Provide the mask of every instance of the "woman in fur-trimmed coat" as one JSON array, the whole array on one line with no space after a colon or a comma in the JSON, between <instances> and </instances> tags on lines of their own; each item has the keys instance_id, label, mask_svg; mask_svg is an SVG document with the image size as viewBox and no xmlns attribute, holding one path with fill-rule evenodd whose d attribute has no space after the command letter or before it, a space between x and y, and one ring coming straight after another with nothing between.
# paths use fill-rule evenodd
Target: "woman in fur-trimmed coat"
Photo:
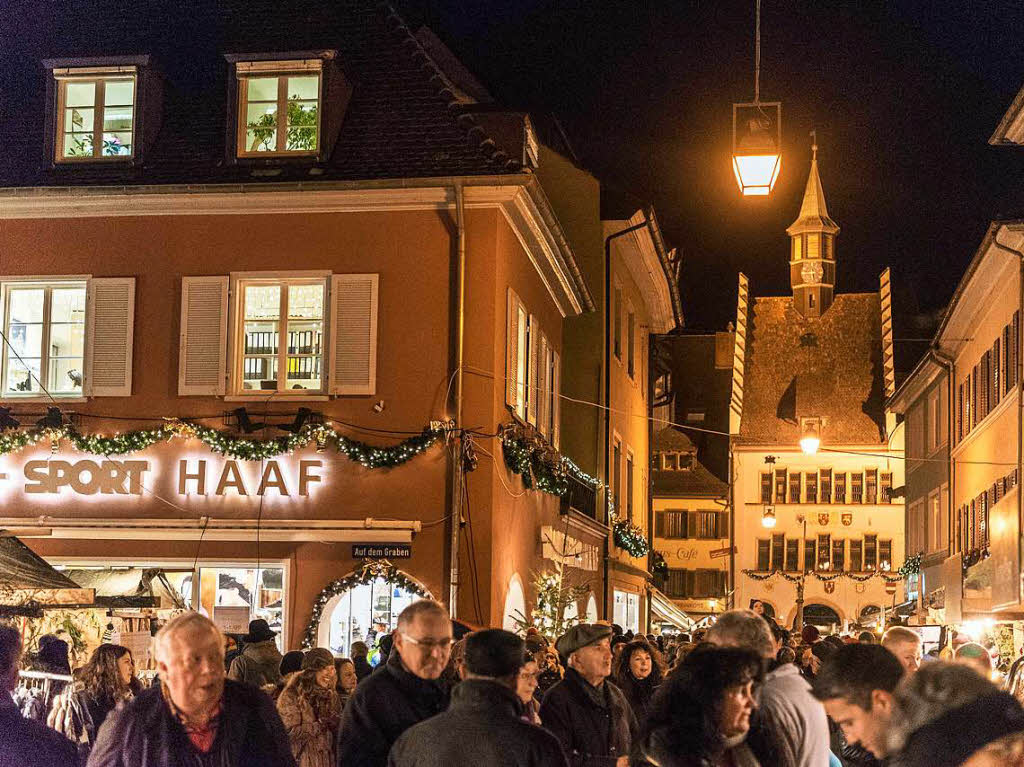
<instances>
[{"instance_id":1,"label":"woman in fur-trimmed coat","mask_svg":"<svg viewBox=\"0 0 1024 767\"><path fill-rule=\"evenodd\" d=\"M292 751L298 767L335 767L335 744L340 720L341 706L339 697L336 691L336 674L332 656L325 649L321 652L327 655L324 665L317 664L317 655L311 660L309 656L322 651L314 650L308 654L303 664L303 670L292 675L277 701L277 708L289 737Z\"/></svg>"}]
</instances>

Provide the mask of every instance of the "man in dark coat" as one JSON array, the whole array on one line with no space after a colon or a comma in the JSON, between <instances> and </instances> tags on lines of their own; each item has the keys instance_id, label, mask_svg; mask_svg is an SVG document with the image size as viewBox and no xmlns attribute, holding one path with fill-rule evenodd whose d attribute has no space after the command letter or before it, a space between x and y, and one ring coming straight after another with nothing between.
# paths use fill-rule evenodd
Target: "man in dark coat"
<instances>
[{"instance_id":1,"label":"man in dark coat","mask_svg":"<svg viewBox=\"0 0 1024 767\"><path fill-rule=\"evenodd\" d=\"M270 697L255 688L225 679L223 638L218 628L202 615L192 612L174 618L157 635L154 648L161 682L108 715L90 755L87 767L207 767L296 767L286 732Z\"/></svg>"},{"instance_id":2,"label":"man in dark coat","mask_svg":"<svg viewBox=\"0 0 1024 767\"><path fill-rule=\"evenodd\" d=\"M276 686L281 680L280 665L283 657L276 645L276 633L271 630L266 620L257 619L249 622L249 632L243 639L245 646L229 667L228 678L240 682L256 687Z\"/></svg>"},{"instance_id":3,"label":"man in dark coat","mask_svg":"<svg viewBox=\"0 0 1024 767\"><path fill-rule=\"evenodd\" d=\"M39 722L23 718L10 694L17 686L22 648L20 634L13 627L0 625L0 767L74 767L78 764L76 747L68 739Z\"/></svg>"},{"instance_id":4,"label":"man in dark coat","mask_svg":"<svg viewBox=\"0 0 1024 767\"><path fill-rule=\"evenodd\" d=\"M382 767L386 765L389 750L402 733L412 726L444 711L448 705L448 691L438 681L448 662L452 641L452 623L444 607L432 600L420 600L405 608L399 616L393 649L385 665L361 682L345 707L339 729L337 755L339 767Z\"/></svg>"},{"instance_id":5,"label":"man in dark coat","mask_svg":"<svg viewBox=\"0 0 1024 767\"><path fill-rule=\"evenodd\" d=\"M351 644L350 652L350 656L353 663L358 680L361 681L372 673L373 667L369 664L368 659L369 649L366 643L361 641L357 641Z\"/></svg>"},{"instance_id":6,"label":"man in dark coat","mask_svg":"<svg viewBox=\"0 0 1024 767\"><path fill-rule=\"evenodd\" d=\"M560 740L572 767L627 767L631 743L639 735L637 721L623 693L607 679L611 672L612 656L610 643L612 632L611 627L595 624L581 624L572 628L555 643L560 656L567 659L567 668L564 679L552 687L545 696L540 711L540 717L544 727L550 731Z\"/></svg>"},{"instance_id":7,"label":"man in dark coat","mask_svg":"<svg viewBox=\"0 0 1024 767\"><path fill-rule=\"evenodd\" d=\"M469 634L465 641L465 679L453 690L451 706L447 711L408 729L390 750L388 767L454 767L458 765L485 765L489 767L568 767L559 741L548 732L520 718L522 706L516 694L518 673L524 662L524 642L514 634L498 629L488 629Z\"/></svg>"}]
</instances>

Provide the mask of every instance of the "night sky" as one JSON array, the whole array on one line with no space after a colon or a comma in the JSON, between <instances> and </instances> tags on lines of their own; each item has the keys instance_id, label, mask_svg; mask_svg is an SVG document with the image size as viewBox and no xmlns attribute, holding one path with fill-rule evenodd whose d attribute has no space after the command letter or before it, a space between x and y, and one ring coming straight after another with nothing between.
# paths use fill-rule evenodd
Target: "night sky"
<instances>
[{"instance_id":1,"label":"night sky","mask_svg":"<svg viewBox=\"0 0 1024 767\"><path fill-rule=\"evenodd\" d=\"M878 290L878 273L887 265L893 269L897 337L930 337L932 328L916 324L943 309L993 217L1024 216L1024 149L990 147L987 141L1024 80L1020 41L1024 23L1024 2L1014 1L930 2L893 1L821 2L762 0L762 100L782 100L784 153L781 177L770 200L740 197L730 169L731 103L753 98L754 0L649 3L566 0L461 0L407 0L400 4L410 26L428 25L504 105L553 112L564 123L584 166L600 178L654 202L669 241L686 254L681 287L689 329L722 329L735 315L736 271L748 273L755 296L788 293L788 239L783 230L796 218L809 168L811 128L817 129L820 168L830 214L842 228L837 241L838 289L842 292ZM919 344L896 349L902 367L913 363Z\"/></svg>"}]
</instances>

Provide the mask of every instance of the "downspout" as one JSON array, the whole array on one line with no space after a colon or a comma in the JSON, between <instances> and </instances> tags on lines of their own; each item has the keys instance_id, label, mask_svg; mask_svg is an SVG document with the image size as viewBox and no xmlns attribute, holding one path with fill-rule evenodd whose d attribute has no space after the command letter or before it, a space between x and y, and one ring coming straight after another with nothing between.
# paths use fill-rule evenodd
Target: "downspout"
<instances>
[{"instance_id":1,"label":"downspout","mask_svg":"<svg viewBox=\"0 0 1024 767\"><path fill-rule=\"evenodd\" d=\"M463 425L463 377L464 355L466 245L465 241L464 188L460 182L454 185L455 202L457 257L457 324L454 415L456 428L461 429ZM452 476L452 510L450 520L450 567L449 590L449 613L452 619L457 618L459 585L459 556L463 498L462 485L463 481L462 438L457 443ZM481 620L486 620L483 616L479 616Z\"/></svg>"},{"instance_id":2,"label":"downspout","mask_svg":"<svg viewBox=\"0 0 1024 767\"><path fill-rule=\"evenodd\" d=\"M640 223L615 232L605 238L604 248L605 266L605 279L604 302L605 324L604 396L606 406L604 411L605 503L605 521L606 525L611 491L611 410L612 404L610 396L611 361L613 350L612 320L613 316L611 304L612 293L611 246L612 241L647 226L646 213L645 220ZM610 619L609 561L611 556L611 550L606 538L604 564L604 614L606 619Z\"/></svg>"},{"instance_id":3,"label":"downspout","mask_svg":"<svg viewBox=\"0 0 1024 767\"><path fill-rule=\"evenodd\" d=\"M1017 546L1019 551L1021 532L1020 527L1022 515L1024 511L1024 490L1020 487L1021 480L1024 475L1024 419L1024 373L1024 362L1021 358L1020 332L1018 334L1017 344L1015 349L1017 372L1018 419L1017 428L1017 461L1018 525L1018 539ZM1019 265L1019 316L1024 319L1024 252L1015 249L998 242L998 229L993 235L992 241L995 247L1005 252L1017 256Z\"/></svg>"}]
</instances>

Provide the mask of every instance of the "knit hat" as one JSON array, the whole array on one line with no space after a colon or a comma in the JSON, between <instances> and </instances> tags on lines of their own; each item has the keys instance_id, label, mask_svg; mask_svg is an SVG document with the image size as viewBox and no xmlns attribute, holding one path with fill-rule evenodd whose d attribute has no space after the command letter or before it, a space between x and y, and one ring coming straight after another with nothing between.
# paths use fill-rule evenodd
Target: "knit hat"
<instances>
[{"instance_id":1,"label":"knit hat","mask_svg":"<svg viewBox=\"0 0 1024 767\"><path fill-rule=\"evenodd\" d=\"M801 637L804 643L809 644L814 644L820 637L820 632L817 627L809 624L804 626L801 632Z\"/></svg>"},{"instance_id":2,"label":"knit hat","mask_svg":"<svg viewBox=\"0 0 1024 767\"><path fill-rule=\"evenodd\" d=\"M323 648L315 648L306 652L300 667L304 670L310 669L316 671L334 665L334 657L330 650Z\"/></svg>"},{"instance_id":3,"label":"knit hat","mask_svg":"<svg viewBox=\"0 0 1024 767\"><path fill-rule=\"evenodd\" d=\"M283 675L301 670L304 658L304 654L299 651L290 651L284 655L280 664L280 673Z\"/></svg>"},{"instance_id":4,"label":"knit hat","mask_svg":"<svg viewBox=\"0 0 1024 767\"><path fill-rule=\"evenodd\" d=\"M563 658L567 658L578 650L612 636L613 630L610 626L595 624L578 624L570 629L556 641L556 649Z\"/></svg>"},{"instance_id":5,"label":"knit hat","mask_svg":"<svg viewBox=\"0 0 1024 767\"><path fill-rule=\"evenodd\" d=\"M464 661L466 669L469 673L481 676L498 678L510 676L517 673L524 663L524 644L522 639L510 632L498 629L487 629L470 633L464 641Z\"/></svg>"},{"instance_id":6,"label":"knit hat","mask_svg":"<svg viewBox=\"0 0 1024 767\"><path fill-rule=\"evenodd\" d=\"M900 765L904 767L956 767L985 745L1024 728L1024 712L1014 698L1007 693L1000 692L986 695L960 707L949 711L914 731L910 736L900 756Z\"/></svg>"}]
</instances>

